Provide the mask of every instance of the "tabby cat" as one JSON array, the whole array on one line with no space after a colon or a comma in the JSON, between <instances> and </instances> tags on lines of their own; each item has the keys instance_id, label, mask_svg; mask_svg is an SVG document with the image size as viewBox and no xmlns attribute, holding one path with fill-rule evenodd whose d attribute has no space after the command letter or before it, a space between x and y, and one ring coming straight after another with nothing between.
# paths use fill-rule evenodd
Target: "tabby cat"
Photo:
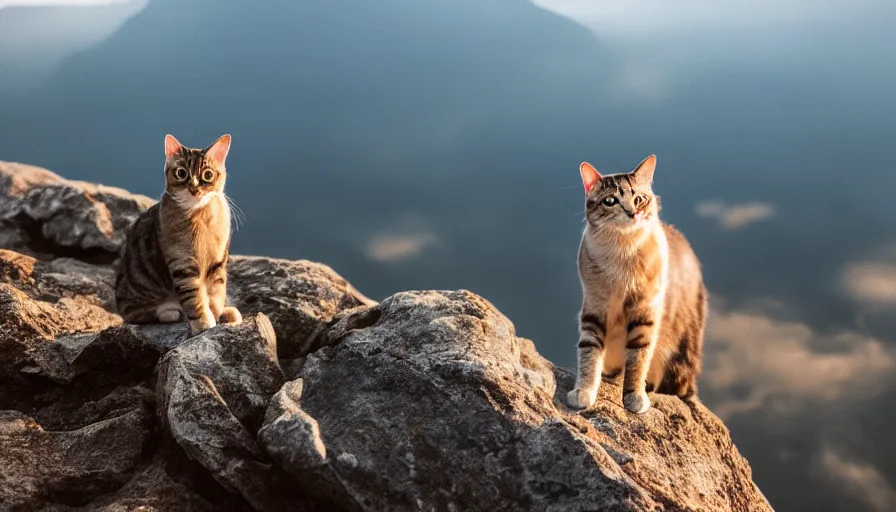
<instances>
[{"instance_id":1,"label":"tabby cat","mask_svg":"<svg viewBox=\"0 0 896 512\"><path fill-rule=\"evenodd\" d=\"M115 286L117 310L127 323L177 322L186 317L193 335L215 326L217 322L235 324L242 322L241 313L234 307L225 306L228 256L231 232L231 218L229 204L223 192L226 178L225 161L232 138L226 134L204 150L184 147L171 134L165 137L165 169L166 189L159 202L144 212L129 231L119 259Z\"/></svg>"},{"instance_id":2,"label":"tabby cat","mask_svg":"<svg viewBox=\"0 0 896 512\"><path fill-rule=\"evenodd\" d=\"M609 380L623 373L623 404L630 412L643 413L650 407L649 390L688 398L696 394L707 309L707 295L702 278L699 261L683 235L673 227L658 220L659 198L651 190L657 158L651 154L629 173L602 176L587 161L581 164L580 171L586 194L586 225L579 250L578 265L583 292L578 349L578 373L576 387L566 397L572 407L587 408L594 404L602 375Z\"/></svg>"}]
</instances>

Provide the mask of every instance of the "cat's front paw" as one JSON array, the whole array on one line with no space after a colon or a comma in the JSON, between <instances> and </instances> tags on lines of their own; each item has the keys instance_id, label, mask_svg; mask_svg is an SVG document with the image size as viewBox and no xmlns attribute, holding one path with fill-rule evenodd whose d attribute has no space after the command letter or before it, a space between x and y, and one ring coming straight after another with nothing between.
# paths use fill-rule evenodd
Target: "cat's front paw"
<instances>
[{"instance_id":1,"label":"cat's front paw","mask_svg":"<svg viewBox=\"0 0 896 512\"><path fill-rule=\"evenodd\" d=\"M219 322L222 324L233 325L237 325L242 323L242 317L240 312L236 308L231 306L228 306L223 308L222 312L219 318Z\"/></svg>"},{"instance_id":2,"label":"cat's front paw","mask_svg":"<svg viewBox=\"0 0 896 512\"><path fill-rule=\"evenodd\" d=\"M216 326L216 321L210 310L204 311L200 317L189 322L191 333L194 335L201 333Z\"/></svg>"},{"instance_id":3,"label":"cat's front paw","mask_svg":"<svg viewBox=\"0 0 896 512\"><path fill-rule=\"evenodd\" d=\"M641 414L647 411L651 405L649 397L645 391L639 392L631 392L625 393L623 400L623 404L628 411L637 414Z\"/></svg>"},{"instance_id":4,"label":"cat's front paw","mask_svg":"<svg viewBox=\"0 0 896 512\"><path fill-rule=\"evenodd\" d=\"M567 394L567 401L571 407L575 408L584 409L591 407L597 398L597 390L591 391L580 388L575 388Z\"/></svg>"}]
</instances>

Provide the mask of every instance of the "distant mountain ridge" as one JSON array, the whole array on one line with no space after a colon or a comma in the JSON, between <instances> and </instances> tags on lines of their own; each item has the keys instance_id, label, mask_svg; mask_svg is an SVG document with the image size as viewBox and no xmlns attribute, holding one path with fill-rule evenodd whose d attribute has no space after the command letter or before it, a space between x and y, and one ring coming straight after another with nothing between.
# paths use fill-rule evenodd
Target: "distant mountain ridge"
<instances>
[{"instance_id":1,"label":"distant mountain ridge","mask_svg":"<svg viewBox=\"0 0 896 512\"><path fill-rule=\"evenodd\" d=\"M59 61L101 41L117 30L124 21L142 8L148 0L132 0L108 5L23 5L0 1L0 70L0 102L5 98L15 98L51 77Z\"/></svg>"}]
</instances>

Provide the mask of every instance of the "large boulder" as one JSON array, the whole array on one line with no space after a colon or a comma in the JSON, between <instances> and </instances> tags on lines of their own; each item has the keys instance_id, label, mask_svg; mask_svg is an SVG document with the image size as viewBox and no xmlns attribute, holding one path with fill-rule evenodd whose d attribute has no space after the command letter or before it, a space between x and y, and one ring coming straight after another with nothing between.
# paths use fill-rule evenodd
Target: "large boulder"
<instances>
[{"instance_id":1,"label":"large boulder","mask_svg":"<svg viewBox=\"0 0 896 512\"><path fill-rule=\"evenodd\" d=\"M320 349L307 358L299 381L288 383L271 403L260 438L265 449L284 468L301 479L313 475L328 485L328 495L342 494L345 506L371 510L638 510L665 509L704 510L771 510L751 480L749 466L736 451L723 424L699 404L687 405L675 397L655 396L655 407L642 416L631 415L620 406L619 387L605 385L596 408L581 414L569 411L554 398L571 388L570 374L554 368L536 353L530 341L516 337L512 324L487 301L467 291L400 293L371 308L346 315L321 335Z\"/></svg>"}]
</instances>

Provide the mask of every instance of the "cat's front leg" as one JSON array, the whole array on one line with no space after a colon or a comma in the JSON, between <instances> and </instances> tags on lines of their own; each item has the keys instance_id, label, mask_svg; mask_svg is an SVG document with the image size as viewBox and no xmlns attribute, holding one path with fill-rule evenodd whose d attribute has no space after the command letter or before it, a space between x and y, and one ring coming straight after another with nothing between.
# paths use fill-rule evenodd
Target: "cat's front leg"
<instances>
[{"instance_id":1,"label":"cat's front leg","mask_svg":"<svg viewBox=\"0 0 896 512\"><path fill-rule=\"evenodd\" d=\"M236 325L242 323L242 318L241 314L237 308L232 306L226 306L226 286L227 278L226 269L223 263L212 267L207 278L208 291L210 306L215 319L221 324Z\"/></svg>"},{"instance_id":2,"label":"cat's front leg","mask_svg":"<svg viewBox=\"0 0 896 512\"><path fill-rule=\"evenodd\" d=\"M606 326L606 315L601 313L587 313L583 310L580 316L580 334L577 351L578 359L578 368L576 386L567 396L567 401L572 407L581 408L590 408L596 400L603 367L605 348Z\"/></svg>"},{"instance_id":3,"label":"cat's front leg","mask_svg":"<svg viewBox=\"0 0 896 512\"><path fill-rule=\"evenodd\" d=\"M631 306L626 308L627 329L626 340L626 349L627 353L623 389L623 404L628 411L638 414L646 412L651 405L646 388L646 380L658 337L662 311L656 304L662 304L662 296L649 302L636 300L626 301Z\"/></svg>"},{"instance_id":4,"label":"cat's front leg","mask_svg":"<svg viewBox=\"0 0 896 512\"><path fill-rule=\"evenodd\" d=\"M192 334L197 334L216 326L216 320L211 310L208 296L204 281L202 278L199 265L193 260L174 262L170 269L175 289L190 326Z\"/></svg>"}]
</instances>

